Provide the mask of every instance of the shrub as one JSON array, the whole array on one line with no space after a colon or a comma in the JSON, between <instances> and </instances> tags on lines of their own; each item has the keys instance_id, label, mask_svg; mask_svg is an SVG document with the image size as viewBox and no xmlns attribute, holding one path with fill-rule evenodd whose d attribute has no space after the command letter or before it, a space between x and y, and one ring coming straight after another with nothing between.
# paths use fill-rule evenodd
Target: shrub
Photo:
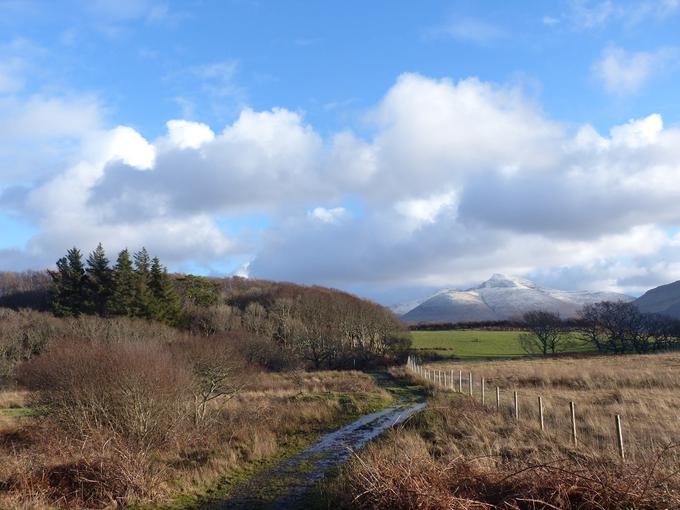
<instances>
[{"instance_id":1,"label":"shrub","mask_svg":"<svg viewBox=\"0 0 680 510\"><path fill-rule=\"evenodd\" d=\"M171 350L177 364L187 367L192 377L187 387L191 395L193 423L197 426L203 426L210 416L210 411L217 411L220 405L234 397L247 384L251 377L251 372L245 360L238 352L228 337L197 338L193 337L172 345Z\"/></svg>"},{"instance_id":2,"label":"shrub","mask_svg":"<svg viewBox=\"0 0 680 510\"><path fill-rule=\"evenodd\" d=\"M144 319L123 317L105 318L94 316L82 315L75 318L64 319L63 324L68 337L90 342L117 343L134 343L155 342L168 343L176 341L182 337L182 333L176 329L165 324Z\"/></svg>"},{"instance_id":3,"label":"shrub","mask_svg":"<svg viewBox=\"0 0 680 510\"><path fill-rule=\"evenodd\" d=\"M50 340L62 334L62 324L49 314L26 310L15 311L0 308L0 378L10 376L16 362L27 360L43 352Z\"/></svg>"},{"instance_id":4,"label":"shrub","mask_svg":"<svg viewBox=\"0 0 680 510\"><path fill-rule=\"evenodd\" d=\"M53 346L47 353L20 366L18 372L19 380L29 388L39 392L38 404L50 409L50 420L71 437L85 441L96 438L104 442L112 442L119 447L130 446L140 452L147 452L164 444L184 423L189 414L191 373L158 344L111 344L75 342Z\"/></svg>"},{"instance_id":5,"label":"shrub","mask_svg":"<svg viewBox=\"0 0 680 510\"><path fill-rule=\"evenodd\" d=\"M230 334L230 339L249 363L274 371L292 370L301 367L302 363L295 355L294 353L275 342L270 339L260 336L241 333Z\"/></svg>"},{"instance_id":6,"label":"shrub","mask_svg":"<svg viewBox=\"0 0 680 510\"><path fill-rule=\"evenodd\" d=\"M191 333L203 336L207 336L237 330L241 327L241 322L240 315L237 309L227 305L222 305L202 306L189 303L185 308L185 318L187 326Z\"/></svg>"}]
</instances>

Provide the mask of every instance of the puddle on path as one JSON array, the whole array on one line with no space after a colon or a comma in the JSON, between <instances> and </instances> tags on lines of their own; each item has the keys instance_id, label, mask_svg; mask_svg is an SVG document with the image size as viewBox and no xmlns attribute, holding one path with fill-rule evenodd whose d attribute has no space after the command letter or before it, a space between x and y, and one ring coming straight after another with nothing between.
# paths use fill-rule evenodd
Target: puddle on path
<instances>
[{"instance_id":1,"label":"puddle on path","mask_svg":"<svg viewBox=\"0 0 680 510\"><path fill-rule=\"evenodd\" d=\"M364 416L352 423L322 436L320 440L297 455L259 473L241 486L235 489L228 500L209 502L201 506L201 510L246 509L296 509L304 505L305 498L319 481L323 479L332 469L341 465L349 459L352 450L358 450L379 435L425 407L425 403L404 403Z\"/></svg>"}]
</instances>

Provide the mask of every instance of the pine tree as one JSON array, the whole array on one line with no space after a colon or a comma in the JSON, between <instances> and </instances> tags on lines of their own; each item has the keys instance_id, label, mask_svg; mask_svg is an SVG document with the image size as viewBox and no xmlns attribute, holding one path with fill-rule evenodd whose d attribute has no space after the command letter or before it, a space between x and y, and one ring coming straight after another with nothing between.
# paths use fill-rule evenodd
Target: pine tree
<instances>
[{"instance_id":1,"label":"pine tree","mask_svg":"<svg viewBox=\"0 0 680 510\"><path fill-rule=\"evenodd\" d=\"M53 279L54 285L53 309L55 314L59 316L77 316L86 311L86 275L82 260L81 252L74 247L68 251L66 256L61 258L57 262L57 272L50 271L50 275Z\"/></svg>"},{"instance_id":2,"label":"pine tree","mask_svg":"<svg viewBox=\"0 0 680 510\"><path fill-rule=\"evenodd\" d=\"M154 319L174 325L178 323L181 314L178 295L175 292L167 272L167 269L162 266L158 257L154 257L151 264L149 280L149 286L152 296L151 314Z\"/></svg>"},{"instance_id":3,"label":"pine tree","mask_svg":"<svg viewBox=\"0 0 680 510\"><path fill-rule=\"evenodd\" d=\"M113 271L113 294L111 300L111 313L118 315L132 316L134 314L135 296L135 276L132 261L128 250L124 249L119 253L116 264Z\"/></svg>"},{"instance_id":4,"label":"pine tree","mask_svg":"<svg viewBox=\"0 0 680 510\"><path fill-rule=\"evenodd\" d=\"M141 250L133 255L134 261L134 316L150 318L152 314L151 306L152 302L152 295L149 288L150 274L150 257L145 247Z\"/></svg>"},{"instance_id":5,"label":"pine tree","mask_svg":"<svg viewBox=\"0 0 680 510\"><path fill-rule=\"evenodd\" d=\"M112 271L109 265L109 261L100 242L97 247L89 256L87 260L87 281L88 303L91 307L91 311L99 315L107 315L111 306L110 300L114 291L112 275Z\"/></svg>"}]
</instances>

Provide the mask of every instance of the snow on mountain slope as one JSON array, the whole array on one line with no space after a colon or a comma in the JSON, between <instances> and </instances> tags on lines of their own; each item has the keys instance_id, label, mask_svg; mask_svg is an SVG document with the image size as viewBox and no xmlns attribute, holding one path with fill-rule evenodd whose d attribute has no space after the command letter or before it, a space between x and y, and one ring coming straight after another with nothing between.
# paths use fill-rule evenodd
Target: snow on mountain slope
<instances>
[{"instance_id":1,"label":"snow on mountain slope","mask_svg":"<svg viewBox=\"0 0 680 510\"><path fill-rule=\"evenodd\" d=\"M420 305L422 303L431 298L427 298L414 300L393 305L389 306L390 310L397 315L403 315Z\"/></svg>"},{"instance_id":2,"label":"snow on mountain slope","mask_svg":"<svg viewBox=\"0 0 680 510\"><path fill-rule=\"evenodd\" d=\"M400 317L407 322L457 322L487 320L499 320L515 318L530 310L546 310L558 313L565 318L575 316L584 305L606 300L633 301L632 297L622 294L608 292L570 291L542 288L529 280L495 273L491 278L478 286L464 291L456 290L442 290L409 310Z\"/></svg>"}]
</instances>

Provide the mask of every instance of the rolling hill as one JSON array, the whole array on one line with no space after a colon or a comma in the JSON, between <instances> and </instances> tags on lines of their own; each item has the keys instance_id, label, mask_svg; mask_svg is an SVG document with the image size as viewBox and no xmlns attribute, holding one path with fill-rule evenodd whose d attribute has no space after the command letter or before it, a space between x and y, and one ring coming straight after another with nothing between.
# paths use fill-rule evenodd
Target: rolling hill
<instances>
[{"instance_id":1,"label":"rolling hill","mask_svg":"<svg viewBox=\"0 0 680 510\"><path fill-rule=\"evenodd\" d=\"M637 299L634 303L641 311L651 313L657 313L680 319L680 280L672 283L660 286L650 290Z\"/></svg>"}]
</instances>

